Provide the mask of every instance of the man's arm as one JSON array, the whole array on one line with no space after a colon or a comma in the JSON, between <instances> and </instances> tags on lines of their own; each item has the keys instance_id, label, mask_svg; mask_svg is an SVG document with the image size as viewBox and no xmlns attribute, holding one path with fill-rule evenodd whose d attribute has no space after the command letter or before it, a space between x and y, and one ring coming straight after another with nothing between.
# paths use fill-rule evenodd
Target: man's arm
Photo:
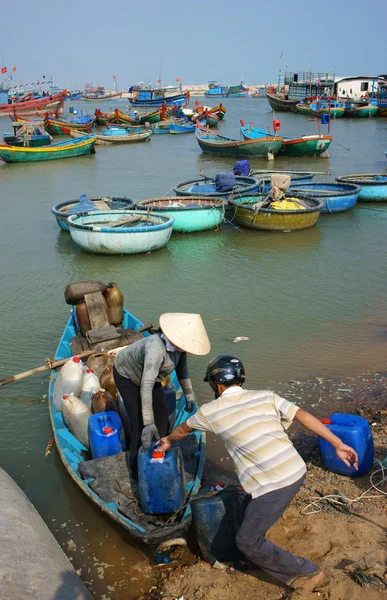
<instances>
[{"instance_id":1,"label":"man's arm","mask_svg":"<svg viewBox=\"0 0 387 600\"><path fill-rule=\"evenodd\" d=\"M299 408L295 414L294 419L303 425L305 428L323 438L331 444L334 448L338 457L350 468L351 462L357 471L358 468L358 457L356 452L350 447L346 445L335 435L320 421L315 417L306 411Z\"/></svg>"},{"instance_id":2,"label":"man's arm","mask_svg":"<svg viewBox=\"0 0 387 600\"><path fill-rule=\"evenodd\" d=\"M173 442L183 439L189 435L194 429L188 426L186 422L176 427L167 437L161 438L158 444L161 450L165 452L170 449Z\"/></svg>"}]
</instances>

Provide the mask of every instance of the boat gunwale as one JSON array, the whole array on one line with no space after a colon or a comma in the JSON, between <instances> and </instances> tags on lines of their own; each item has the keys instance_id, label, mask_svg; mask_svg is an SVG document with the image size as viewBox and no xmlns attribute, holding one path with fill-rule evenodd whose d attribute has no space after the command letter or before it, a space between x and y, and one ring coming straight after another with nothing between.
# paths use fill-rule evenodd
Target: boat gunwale
<instances>
[{"instance_id":1,"label":"boat gunwale","mask_svg":"<svg viewBox=\"0 0 387 600\"><path fill-rule=\"evenodd\" d=\"M176 196L155 198L151 199L138 201L136 206L146 206L147 210L158 212L181 211L181 212L185 211L211 210L224 208L225 202L223 198L208 196L202 196L199 195L195 196ZM202 203L202 205L196 206L174 206L170 205L162 206L160 204L150 205L146 203L154 202L156 203L166 201L170 201L179 202L179 198L187 198L191 203L194 199Z\"/></svg>"},{"instance_id":2,"label":"boat gunwale","mask_svg":"<svg viewBox=\"0 0 387 600\"><path fill-rule=\"evenodd\" d=\"M74 206L81 201L78 198L77 200L63 201L54 205L51 209L52 214L59 217L64 217L66 218L72 216L72 213L65 211L60 210L61 207L70 206ZM104 200L108 199L110 201L130 201L132 204L132 211L136 205L136 201L126 197L112 196L105 196L103 197L88 198L91 202ZM127 210L123 208L119 210ZM128 202L128 207L130 206ZM87 212L86 210L82 212Z\"/></svg>"},{"instance_id":3,"label":"boat gunwale","mask_svg":"<svg viewBox=\"0 0 387 600\"><path fill-rule=\"evenodd\" d=\"M0 144L0 151L3 150L15 152L15 153L20 152L34 153L41 152L47 153L48 152L58 152L70 148L72 149L95 143L97 139L97 135L88 135L61 142L47 146L42 146L33 148L29 147L23 147L4 145Z\"/></svg>"},{"instance_id":4,"label":"boat gunwale","mask_svg":"<svg viewBox=\"0 0 387 600\"><path fill-rule=\"evenodd\" d=\"M315 207L310 207L310 209L302 209L288 210L274 209L266 208L262 207L257 210L255 209L254 204L248 203L239 202L234 199L230 199L229 202L235 209L239 208L253 212L260 213L277 215L280 214L308 214L316 212L320 212L324 206L323 202L313 198L308 197L308 198L301 196L301 199L305 200L305 199L309 200L313 203L315 203Z\"/></svg>"},{"instance_id":5,"label":"boat gunwale","mask_svg":"<svg viewBox=\"0 0 387 600\"><path fill-rule=\"evenodd\" d=\"M325 189L325 190L321 187L321 190L314 190L310 188L304 188L300 187L305 184L295 185L290 184L289 190L293 190L300 194L304 197L306 196L313 199L317 198L322 197L328 198L329 196L334 197L350 196L359 194L361 190L361 186L356 184L348 183L339 183L335 184L333 183L314 183L308 184L313 187L322 186L334 186L334 185L346 187L352 186L352 189L341 190L337 189Z\"/></svg>"},{"instance_id":6,"label":"boat gunwale","mask_svg":"<svg viewBox=\"0 0 387 600\"><path fill-rule=\"evenodd\" d=\"M350 183L358 185L362 187L367 186L387 186L387 179L387 175L382 173L366 173L364 174L351 174L338 176L334 179L340 183ZM373 177L379 177L381 176L386 177L386 179L383 181L367 179Z\"/></svg>"},{"instance_id":7,"label":"boat gunwale","mask_svg":"<svg viewBox=\"0 0 387 600\"><path fill-rule=\"evenodd\" d=\"M214 181L216 177L200 177L193 180L188 180L180 183L175 186L173 190L177 196L188 196L192 197L199 196L222 197L230 195L237 197L255 191L257 187L261 184L257 177L236 176L236 180L240 183L242 183L241 179L242 180L250 180L251 182L243 191L234 193L232 189L226 192L217 192L215 191L209 194L203 194L185 191L182 186L190 186L188 185L201 182Z\"/></svg>"},{"instance_id":8,"label":"boat gunwale","mask_svg":"<svg viewBox=\"0 0 387 600\"><path fill-rule=\"evenodd\" d=\"M123 213L129 214L132 211L123 209L117 209L119 210L103 211L87 211L75 215L71 215L68 219L69 228L77 229L84 232L121 234L128 233L146 233L164 230L172 227L174 222L174 218L159 214L155 218L159 218L165 222L163 222L153 226L137 227L122 227L118 228L98 226L91 224L83 224L74 222L76 218L80 218L86 215L100 217L105 214L111 215ZM136 215L150 216L147 211L134 210L132 212Z\"/></svg>"}]
</instances>

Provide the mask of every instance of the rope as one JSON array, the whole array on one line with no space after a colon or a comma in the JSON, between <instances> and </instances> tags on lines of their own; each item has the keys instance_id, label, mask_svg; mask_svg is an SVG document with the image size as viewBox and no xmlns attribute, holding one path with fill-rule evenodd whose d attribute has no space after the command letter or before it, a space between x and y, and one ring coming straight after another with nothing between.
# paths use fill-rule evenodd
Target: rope
<instances>
[{"instance_id":1,"label":"rope","mask_svg":"<svg viewBox=\"0 0 387 600\"><path fill-rule=\"evenodd\" d=\"M139 502L137 498L133 495L130 494L124 490L122 488L120 484L116 479L113 488L114 490L123 494L128 498L130 506L134 504L133 511L135 515L140 517L144 516L144 512L137 512L137 510L139 506ZM120 486L117 489L116 485Z\"/></svg>"},{"instance_id":2,"label":"rope","mask_svg":"<svg viewBox=\"0 0 387 600\"><path fill-rule=\"evenodd\" d=\"M347 507L362 500L372 499L387 496L387 492L383 491L378 487L387 481L387 471L380 460L374 461L379 464L380 468L370 474L370 487L359 496L353 499L348 498L342 493L323 496L324 497L313 497L311 502L301 511L301 514L309 515L318 513L322 511L322 507L321 505L322 501L327 500L329 503L338 505L343 507ZM375 476L380 473L382 473L382 479L375 484L373 480ZM380 494L367 496L368 492L374 488Z\"/></svg>"}]
</instances>

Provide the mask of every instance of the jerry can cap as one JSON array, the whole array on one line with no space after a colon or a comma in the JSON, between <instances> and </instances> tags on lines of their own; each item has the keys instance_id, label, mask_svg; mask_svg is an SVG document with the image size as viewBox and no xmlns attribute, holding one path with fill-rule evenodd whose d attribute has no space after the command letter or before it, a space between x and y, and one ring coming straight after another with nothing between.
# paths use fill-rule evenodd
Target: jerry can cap
<instances>
[{"instance_id":1,"label":"jerry can cap","mask_svg":"<svg viewBox=\"0 0 387 600\"><path fill-rule=\"evenodd\" d=\"M163 458L165 457L165 453L163 451L159 450L155 449L157 450L153 450L152 454L152 458Z\"/></svg>"},{"instance_id":2,"label":"jerry can cap","mask_svg":"<svg viewBox=\"0 0 387 600\"><path fill-rule=\"evenodd\" d=\"M78 357L74 357L73 356L72 361L76 363L80 363L81 359Z\"/></svg>"},{"instance_id":3,"label":"jerry can cap","mask_svg":"<svg viewBox=\"0 0 387 600\"><path fill-rule=\"evenodd\" d=\"M109 426L105 426L102 430L103 433L105 434L109 434L113 432L113 428Z\"/></svg>"},{"instance_id":4,"label":"jerry can cap","mask_svg":"<svg viewBox=\"0 0 387 600\"><path fill-rule=\"evenodd\" d=\"M332 424L332 420L328 417L321 419L321 422L326 425L331 424Z\"/></svg>"},{"instance_id":5,"label":"jerry can cap","mask_svg":"<svg viewBox=\"0 0 387 600\"><path fill-rule=\"evenodd\" d=\"M69 394L66 394L62 396L62 399L68 399L69 398Z\"/></svg>"},{"instance_id":6,"label":"jerry can cap","mask_svg":"<svg viewBox=\"0 0 387 600\"><path fill-rule=\"evenodd\" d=\"M89 368L87 370L86 368L86 373L94 373L94 370Z\"/></svg>"}]
</instances>

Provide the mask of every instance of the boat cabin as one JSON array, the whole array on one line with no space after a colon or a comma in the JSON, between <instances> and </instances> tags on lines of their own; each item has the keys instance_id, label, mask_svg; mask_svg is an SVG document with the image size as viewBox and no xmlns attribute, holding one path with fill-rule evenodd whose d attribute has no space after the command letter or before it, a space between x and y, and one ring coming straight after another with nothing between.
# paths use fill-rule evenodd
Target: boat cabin
<instances>
[{"instance_id":1,"label":"boat cabin","mask_svg":"<svg viewBox=\"0 0 387 600\"><path fill-rule=\"evenodd\" d=\"M331 73L309 72L286 72L284 76L284 82L287 98L289 100L301 100L307 97L314 96L319 97L323 95L330 96L333 92L333 88L335 80L335 75Z\"/></svg>"}]
</instances>

